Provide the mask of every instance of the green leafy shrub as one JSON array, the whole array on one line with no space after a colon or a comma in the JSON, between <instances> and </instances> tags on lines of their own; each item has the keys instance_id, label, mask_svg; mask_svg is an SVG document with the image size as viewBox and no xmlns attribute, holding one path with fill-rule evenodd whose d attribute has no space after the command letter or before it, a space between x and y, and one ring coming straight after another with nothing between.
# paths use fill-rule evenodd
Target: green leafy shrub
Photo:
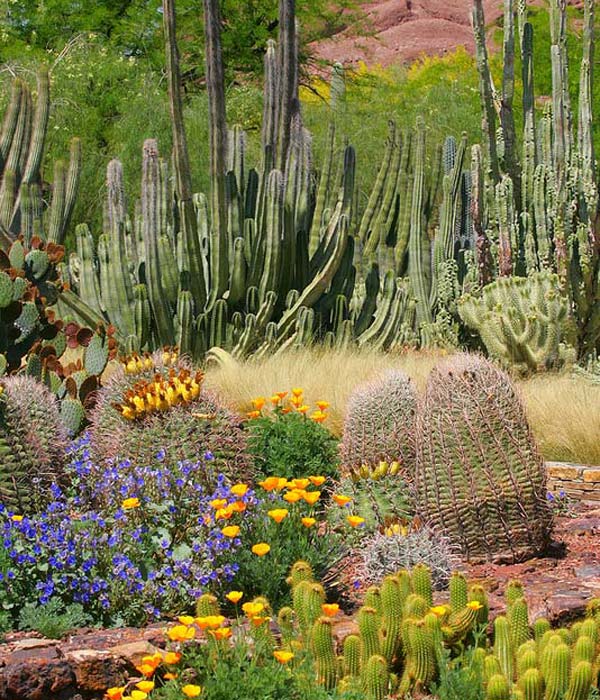
<instances>
[{"instance_id":1,"label":"green leafy shrub","mask_svg":"<svg viewBox=\"0 0 600 700\"><path fill-rule=\"evenodd\" d=\"M90 617L85 613L81 604L74 603L65 607L59 600L55 599L43 605L28 604L23 607L19 615L19 630L33 630L50 639L59 639L65 636L67 632L90 623Z\"/></svg>"},{"instance_id":2,"label":"green leafy shrub","mask_svg":"<svg viewBox=\"0 0 600 700\"><path fill-rule=\"evenodd\" d=\"M294 477L300 477L310 474L336 477L339 460L337 441L325 427L318 421L326 415L323 411L318 410L308 415L308 411L302 412L296 409L309 409L299 404L294 410L288 410L278 403L272 411L255 410L249 413L250 420L246 424L248 436L248 451L251 457L255 471L268 476L272 475ZM263 407L264 399L255 399L255 405Z\"/></svg>"}]
</instances>

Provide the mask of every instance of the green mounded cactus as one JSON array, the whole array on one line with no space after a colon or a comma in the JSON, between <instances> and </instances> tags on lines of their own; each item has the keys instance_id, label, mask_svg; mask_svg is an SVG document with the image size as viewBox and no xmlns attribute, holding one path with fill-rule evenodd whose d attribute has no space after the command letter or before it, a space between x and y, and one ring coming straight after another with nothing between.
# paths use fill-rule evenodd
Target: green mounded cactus
<instances>
[{"instance_id":1,"label":"green mounded cactus","mask_svg":"<svg viewBox=\"0 0 600 700\"><path fill-rule=\"evenodd\" d=\"M536 448L521 402L509 377L490 362L480 357L464 354L449 358L433 370L429 378L418 425L418 443L416 481L417 508L426 521L443 531L458 548L466 559L473 561L497 560L520 561L543 551L548 542L551 528L551 515L546 501L545 474L542 460Z\"/></svg>"},{"instance_id":2,"label":"green mounded cactus","mask_svg":"<svg viewBox=\"0 0 600 700\"><path fill-rule=\"evenodd\" d=\"M344 675L346 677L358 677L360 670L360 645L361 643L359 635L353 634L349 634L344 638L343 645Z\"/></svg>"},{"instance_id":3,"label":"green mounded cactus","mask_svg":"<svg viewBox=\"0 0 600 700\"><path fill-rule=\"evenodd\" d=\"M49 487L53 482L60 483L63 473L66 436L61 424L56 399L43 384L28 376L12 376L0 379L0 501L10 510L17 514L26 515L45 504L49 496Z\"/></svg>"},{"instance_id":4,"label":"green mounded cactus","mask_svg":"<svg viewBox=\"0 0 600 700\"><path fill-rule=\"evenodd\" d=\"M374 469L381 462L400 464L400 472L405 478L413 472L415 457L415 445L414 438L417 400L415 387L409 377L401 371L393 369L386 372L381 376L356 388L349 398L344 421L342 440L340 446L343 471L352 474L360 474L363 467Z\"/></svg>"},{"instance_id":5,"label":"green mounded cactus","mask_svg":"<svg viewBox=\"0 0 600 700\"><path fill-rule=\"evenodd\" d=\"M528 619L529 620L527 603L523 597L514 601L507 611L507 617L511 638L511 642L514 648L517 649L531 638Z\"/></svg>"},{"instance_id":6,"label":"green mounded cactus","mask_svg":"<svg viewBox=\"0 0 600 700\"><path fill-rule=\"evenodd\" d=\"M379 630L380 618L375 609L364 605L358 612L357 619L361 641L361 647L360 662L361 668L364 668L371 656L381 654L381 648L379 634Z\"/></svg>"},{"instance_id":7,"label":"green mounded cactus","mask_svg":"<svg viewBox=\"0 0 600 700\"><path fill-rule=\"evenodd\" d=\"M331 689L335 687L337 676L337 668L331 619L325 617L320 617L314 622L311 633L311 645L313 656L315 661L316 673L318 682L326 688Z\"/></svg>"},{"instance_id":8,"label":"green mounded cactus","mask_svg":"<svg viewBox=\"0 0 600 700\"><path fill-rule=\"evenodd\" d=\"M496 674L491 677L487 683L486 696L486 700L510 700L511 696L510 691L510 687L507 678L501 674Z\"/></svg>"},{"instance_id":9,"label":"green mounded cactus","mask_svg":"<svg viewBox=\"0 0 600 700\"><path fill-rule=\"evenodd\" d=\"M205 462L207 483L211 483L220 472L236 480L247 476L248 466L243 431L236 416L220 402L216 396L200 387L202 376L187 360L170 351L160 351L151 356L128 358L115 370L96 395L96 404L90 415L91 451L96 460L117 460L128 459L137 464L152 464L161 450L164 464L176 463L181 460L201 461ZM170 393L184 375L192 382L189 389L181 389L185 400L170 400ZM135 408L139 406L142 412L138 415Z\"/></svg>"},{"instance_id":10,"label":"green mounded cactus","mask_svg":"<svg viewBox=\"0 0 600 700\"><path fill-rule=\"evenodd\" d=\"M467 602L469 602L469 593L467 580L464 575L459 572L453 572L449 580L449 584L450 604L453 612L457 612L466 606Z\"/></svg>"},{"instance_id":11,"label":"green mounded cactus","mask_svg":"<svg viewBox=\"0 0 600 700\"><path fill-rule=\"evenodd\" d=\"M368 660L362 673L363 685L367 700L385 700L388 694L388 689L390 681L390 674L388 668L388 663L384 657L377 655L373 655Z\"/></svg>"}]
</instances>

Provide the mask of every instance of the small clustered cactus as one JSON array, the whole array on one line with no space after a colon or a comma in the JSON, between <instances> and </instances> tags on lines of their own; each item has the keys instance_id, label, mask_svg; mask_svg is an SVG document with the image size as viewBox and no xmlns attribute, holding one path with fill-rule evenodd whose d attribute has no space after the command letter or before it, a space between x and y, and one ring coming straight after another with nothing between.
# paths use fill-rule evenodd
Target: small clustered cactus
<instances>
[{"instance_id":1,"label":"small clustered cactus","mask_svg":"<svg viewBox=\"0 0 600 700\"><path fill-rule=\"evenodd\" d=\"M167 349L150 355L136 355L126 358L98 392L96 405L91 414L91 439L93 456L100 460L129 460L141 466L152 463L157 454L161 454L166 465L183 460L195 462L209 456L207 464L212 474L222 473L238 479L247 475L248 463L244 433L235 414L225 407L216 396L201 387L203 374L174 350ZM207 473L207 483L213 478Z\"/></svg>"}]
</instances>

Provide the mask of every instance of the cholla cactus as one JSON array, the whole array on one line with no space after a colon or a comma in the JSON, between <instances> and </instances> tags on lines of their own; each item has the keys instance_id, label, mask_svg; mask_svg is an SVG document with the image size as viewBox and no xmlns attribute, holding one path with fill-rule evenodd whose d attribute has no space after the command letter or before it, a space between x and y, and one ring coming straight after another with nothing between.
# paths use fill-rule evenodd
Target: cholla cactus
<instances>
[{"instance_id":1,"label":"cholla cactus","mask_svg":"<svg viewBox=\"0 0 600 700\"><path fill-rule=\"evenodd\" d=\"M378 465L380 461L389 462L399 462L405 477L412 473L415 456L415 446L414 442L416 407L416 393L412 381L402 371L393 369L386 372L379 378L359 386L352 394L348 403L341 446L342 467L346 472L359 473L362 466L371 467Z\"/></svg>"},{"instance_id":2,"label":"cholla cactus","mask_svg":"<svg viewBox=\"0 0 600 700\"><path fill-rule=\"evenodd\" d=\"M168 350L141 357L136 355L125 360L98 393L97 404L91 415L91 437L94 456L99 459L130 459L139 464L151 463L159 452L163 452L166 465L184 459L195 461L202 459L207 452L211 454L211 472L215 475L220 472L237 476L246 476L248 463L246 455L244 435L235 415L226 408L215 395L201 388L202 375L187 360L176 353Z\"/></svg>"},{"instance_id":3,"label":"cholla cactus","mask_svg":"<svg viewBox=\"0 0 600 700\"><path fill-rule=\"evenodd\" d=\"M11 376L0 380L0 502L18 514L28 513L40 504L52 483L60 479L64 462L64 448L67 440L60 420L57 400L43 384L28 376Z\"/></svg>"},{"instance_id":4,"label":"cholla cactus","mask_svg":"<svg viewBox=\"0 0 600 700\"><path fill-rule=\"evenodd\" d=\"M522 404L508 375L483 358L475 355L460 354L441 364L431 373L418 422L418 445L416 483L417 508L431 525L443 530L468 560L522 560L541 552L547 544L551 528L551 516L545 497L545 473L542 459L537 450Z\"/></svg>"}]
</instances>

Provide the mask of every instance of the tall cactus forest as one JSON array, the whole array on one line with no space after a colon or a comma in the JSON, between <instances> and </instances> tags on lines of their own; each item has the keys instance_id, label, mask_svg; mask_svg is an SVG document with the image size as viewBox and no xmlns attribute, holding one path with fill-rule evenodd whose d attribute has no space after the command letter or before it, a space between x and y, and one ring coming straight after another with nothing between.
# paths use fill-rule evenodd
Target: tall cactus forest
<instances>
[{"instance_id":1,"label":"tall cactus forest","mask_svg":"<svg viewBox=\"0 0 600 700\"><path fill-rule=\"evenodd\" d=\"M447 7L436 0L268 0L238 4L229 0L54 0L42 3L7 1L0 14L0 700L596 700L600 692L600 265L600 69L595 45L600 21L595 0L457 0Z\"/></svg>"}]
</instances>

